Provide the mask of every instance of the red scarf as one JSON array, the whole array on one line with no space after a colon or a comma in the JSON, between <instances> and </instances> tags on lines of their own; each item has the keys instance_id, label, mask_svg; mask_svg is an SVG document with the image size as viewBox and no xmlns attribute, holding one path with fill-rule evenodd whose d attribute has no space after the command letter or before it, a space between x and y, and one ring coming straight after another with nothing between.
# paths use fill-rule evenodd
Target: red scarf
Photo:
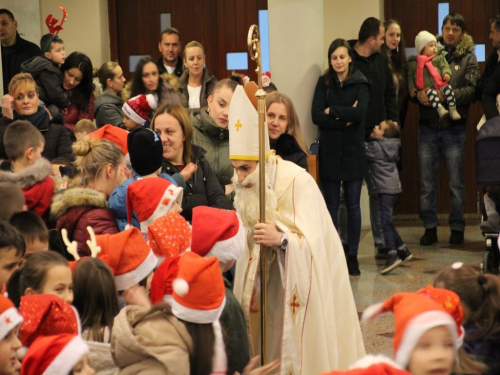
<instances>
[{"instance_id":1,"label":"red scarf","mask_svg":"<svg viewBox=\"0 0 500 375\"><path fill-rule=\"evenodd\" d=\"M435 84L434 83L434 88L438 89L448 84L444 81L443 81L441 76L437 70L434 66L431 61L436 55L430 56L418 55L417 58L416 83L417 88L421 90L425 88L424 81L424 67L426 67L434 80Z\"/></svg>"}]
</instances>

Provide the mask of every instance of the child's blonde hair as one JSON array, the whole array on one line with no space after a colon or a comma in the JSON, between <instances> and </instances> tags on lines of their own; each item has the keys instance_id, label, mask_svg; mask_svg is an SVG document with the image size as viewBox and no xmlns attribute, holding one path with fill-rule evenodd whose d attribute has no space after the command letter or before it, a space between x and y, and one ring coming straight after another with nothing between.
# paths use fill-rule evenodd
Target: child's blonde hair
<instances>
[{"instance_id":1,"label":"child's blonde hair","mask_svg":"<svg viewBox=\"0 0 500 375\"><path fill-rule=\"evenodd\" d=\"M89 178L94 179L98 177L102 167L108 164L112 164L114 168L118 168L124 157L122 150L115 144L104 139L102 140L91 138L87 136L84 139L73 144L73 150L77 158L75 163L78 169L83 175L84 178Z\"/></svg>"},{"instance_id":2,"label":"child's blonde hair","mask_svg":"<svg viewBox=\"0 0 500 375\"><path fill-rule=\"evenodd\" d=\"M83 133L87 134L96 130L96 126L93 121L86 119L82 119L77 122L74 129L74 133Z\"/></svg>"}]
</instances>

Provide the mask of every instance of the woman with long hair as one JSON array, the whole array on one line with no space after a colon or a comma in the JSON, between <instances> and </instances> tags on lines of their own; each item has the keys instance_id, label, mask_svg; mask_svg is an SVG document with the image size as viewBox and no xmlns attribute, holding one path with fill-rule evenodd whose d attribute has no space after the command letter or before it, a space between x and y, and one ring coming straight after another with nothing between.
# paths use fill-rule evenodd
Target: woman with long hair
<instances>
[{"instance_id":1,"label":"woman with long hair","mask_svg":"<svg viewBox=\"0 0 500 375\"><path fill-rule=\"evenodd\" d=\"M352 47L344 39L336 39L331 44L328 50L328 55L329 66L324 75L319 78L315 90L312 106L312 118L314 123L320 127L319 172L325 200L329 211L336 228L338 228L338 212L340 200L340 189L342 184L346 204L348 223L348 243L347 262L349 274L353 276L360 275L359 266L357 256L361 230L361 216L360 203L362 182L368 168L364 147L365 127L365 116L368 105L370 83L364 75L354 67L354 59Z\"/></svg>"}]
</instances>

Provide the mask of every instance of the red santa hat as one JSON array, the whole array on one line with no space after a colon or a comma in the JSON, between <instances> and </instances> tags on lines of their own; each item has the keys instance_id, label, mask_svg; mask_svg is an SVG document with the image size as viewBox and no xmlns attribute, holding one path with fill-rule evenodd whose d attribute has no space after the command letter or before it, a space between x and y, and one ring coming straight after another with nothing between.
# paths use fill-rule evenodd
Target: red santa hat
<instances>
[{"instance_id":1,"label":"red santa hat","mask_svg":"<svg viewBox=\"0 0 500 375\"><path fill-rule=\"evenodd\" d=\"M181 206L183 194L183 189L162 178L147 178L136 180L127 187L127 215L128 223L131 224L132 214L134 211L140 223L140 231L146 235L148 226L153 223L156 219L168 213L176 201Z\"/></svg>"},{"instance_id":2,"label":"red santa hat","mask_svg":"<svg viewBox=\"0 0 500 375\"><path fill-rule=\"evenodd\" d=\"M125 130L112 125L106 125L88 134L90 137L100 139L105 139L117 145L123 151L124 155L128 155L127 139L128 135L128 131Z\"/></svg>"},{"instance_id":3,"label":"red santa hat","mask_svg":"<svg viewBox=\"0 0 500 375\"><path fill-rule=\"evenodd\" d=\"M271 73L268 71L262 73L262 87L268 87L270 85L271 81Z\"/></svg>"},{"instance_id":4,"label":"red santa hat","mask_svg":"<svg viewBox=\"0 0 500 375\"><path fill-rule=\"evenodd\" d=\"M238 214L234 211L225 210L204 206L200 206L193 209L192 222L192 237L191 250L201 256L213 256L218 258L220 263L226 263L233 260L237 260L246 247L246 230Z\"/></svg>"},{"instance_id":5,"label":"red santa hat","mask_svg":"<svg viewBox=\"0 0 500 375\"><path fill-rule=\"evenodd\" d=\"M379 355L367 355L360 359L353 365L348 369L350 370L334 371L322 374L324 375L367 375L411 375L410 373L399 366L399 365L389 358Z\"/></svg>"},{"instance_id":6,"label":"red santa hat","mask_svg":"<svg viewBox=\"0 0 500 375\"><path fill-rule=\"evenodd\" d=\"M190 249L192 231L187 221L177 212L171 212L156 219L152 224L148 225L147 234L148 234L149 244L157 257L159 262L163 262L167 258L181 255L186 251Z\"/></svg>"},{"instance_id":7,"label":"red santa hat","mask_svg":"<svg viewBox=\"0 0 500 375\"><path fill-rule=\"evenodd\" d=\"M96 236L97 243L101 250L98 257L109 256L109 266L113 271L118 291L126 290L137 284L144 279L153 271L157 264L157 259L153 252L138 229L134 227L113 235L107 234Z\"/></svg>"},{"instance_id":8,"label":"red santa hat","mask_svg":"<svg viewBox=\"0 0 500 375\"><path fill-rule=\"evenodd\" d=\"M80 319L77 312L74 307L67 303L57 296L45 294L40 294L36 295L28 295L21 297L20 308L20 312L24 319L24 323L20 326L19 338L25 347L30 347L34 340L41 336L51 336L65 333L73 335L77 335L81 333Z\"/></svg>"},{"instance_id":9,"label":"red santa hat","mask_svg":"<svg viewBox=\"0 0 500 375\"><path fill-rule=\"evenodd\" d=\"M375 317L385 312L392 311L395 316L395 333L393 341L395 361L402 367L406 368L409 362L410 357L421 336L427 331L438 326L443 326L447 328L451 335L456 349L458 349L457 340L458 334L456 322L444 307L433 300L421 294L413 293L396 293L384 302L371 306L363 313L362 320L366 321Z\"/></svg>"},{"instance_id":10,"label":"red santa hat","mask_svg":"<svg viewBox=\"0 0 500 375\"><path fill-rule=\"evenodd\" d=\"M52 336L40 337L31 345L22 361L21 371L21 375L39 375L62 374L70 374L73 368L89 351L88 346L80 336L68 334L61 334Z\"/></svg>"},{"instance_id":11,"label":"red santa hat","mask_svg":"<svg viewBox=\"0 0 500 375\"><path fill-rule=\"evenodd\" d=\"M151 112L157 109L157 100L153 94L141 94L137 96L130 99L125 103L123 104L122 109L123 113L130 119L138 125L143 126L148 118Z\"/></svg>"},{"instance_id":12,"label":"red santa hat","mask_svg":"<svg viewBox=\"0 0 500 375\"><path fill-rule=\"evenodd\" d=\"M179 270L176 278L173 283L173 289L172 312L177 318L191 323L204 324L212 323L215 337L214 344L214 355L212 361L212 373L227 373L227 361L219 318L225 306L226 301L225 294L225 288L220 269L218 260L214 257L202 257L190 251L180 257L178 264Z\"/></svg>"},{"instance_id":13,"label":"red santa hat","mask_svg":"<svg viewBox=\"0 0 500 375\"><path fill-rule=\"evenodd\" d=\"M19 326L23 321L23 317L15 307L13 303L5 296L0 294L0 340L3 340L9 334L11 330Z\"/></svg>"},{"instance_id":14,"label":"red santa hat","mask_svg":"<svg viewBox=\"0 0 500 375\"><path fill-rule=\"evenodd\" d=\"M172 302L173 287L172 285L177 276L179 268L178 264L181 256L173 256L165 259L156 270L152 279L150 293L151 303L155 304L163 301L171 304Z\"/></svg>"}]
</instances>

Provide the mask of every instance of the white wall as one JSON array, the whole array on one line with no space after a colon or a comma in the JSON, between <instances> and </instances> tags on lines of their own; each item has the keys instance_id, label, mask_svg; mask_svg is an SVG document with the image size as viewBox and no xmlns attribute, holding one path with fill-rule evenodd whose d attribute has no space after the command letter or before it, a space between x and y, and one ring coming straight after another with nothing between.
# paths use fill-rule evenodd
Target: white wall
<instances>
[{"instance_id":1,"label":"white wall","mask_svg":"<svg viewBox=\"0 0 500 375\"><path fill-rule=\"evenodd\" d=\"M107 0L40 0L40 15L42 30L42 35L49 31L45 24L45 19L48 14L53 14L54 17L60 20L62 16L62 12L59 8L60 5L65 7L68 13L66 21L63 26L63 30L59 34L64 41L67 56L72 52L76 51L84 53L90 57L94 67L98 67L104 62L110 59L109 23L108 20L108 7Z\"/></svg>"}]
</instances>

